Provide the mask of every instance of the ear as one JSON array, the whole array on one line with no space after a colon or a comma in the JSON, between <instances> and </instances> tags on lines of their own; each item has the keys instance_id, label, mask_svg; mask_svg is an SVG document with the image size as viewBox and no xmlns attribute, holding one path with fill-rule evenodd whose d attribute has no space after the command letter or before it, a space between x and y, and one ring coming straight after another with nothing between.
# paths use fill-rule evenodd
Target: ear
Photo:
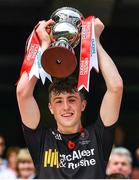
<instances>
[{"instance_id":1,"label":"ear","mask_svg":"<svg viewBox=\"0 0 139 180\"><path fill-rule=\"evenodd\" d=\"M85 110L87 103L86 99L85 101L84 99L82 102L82 112Z\"/></svg>"},{"instance_id":2,"label":"ear","mask_svg":"<svg viewBox=\"0 0 139 180\"><path fill-rule=\"evenodd\" d=\"M52 107L50 102L49 101L48 107L52 115L53 113L54 115Z\"/></svg>"}]
</instances>

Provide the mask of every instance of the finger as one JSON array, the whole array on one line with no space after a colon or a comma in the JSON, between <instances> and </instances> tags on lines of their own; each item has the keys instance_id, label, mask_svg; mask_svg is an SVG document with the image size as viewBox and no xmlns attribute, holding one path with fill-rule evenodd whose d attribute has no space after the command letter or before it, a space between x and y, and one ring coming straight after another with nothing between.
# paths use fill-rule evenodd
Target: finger
<instances>
[{"instance_id":1,"label":"finger","mask_svg":"<svg viewBox=\"0 0 139 180\"><path fill-rule=\"evenodd\" d=\"M50 35L51 42L55 42L56 41L51 32Z\"/></svg>"},{"instance_id":2,"label":"finger","mask_svg":"<svg viewBox=\"0 0 139 180\"><path fill-rule=\"evenodd\" d=\"M50 28L46 28L46 31L49 35L51 31L51 29Z\"/></svg>"},{"instance_id":3,"label":"finger","mask_svg":"<svg viewBox=\"0 0 139 180\"><path fill-rule=\"evenodd\" d=\"M50 23L56 22L51 19L47 20L43 20L39 21L39 25L40 24L45 22L49 24Z\"/></svg>"},{"instance_id":4,"label":"finger","mask_svg":"<svg viewBox=\"0 0 139 180\"><path fill-rule=\"evenodd\" d=\"M52 30L52 28L55 23L52 19L49 20L42 23L44 23L43 26L48 34L50 34Z\"/></svg>"},{"instance_id":5,"label":"finger","mask_svg":"<svg viewBox=\"0 0 139 180\"><path fill-rule=\"evenodd\" d=\"M44 31L45 30L49 35L50 33L50 32L52 29L52 27L55 22L51 19L47 21L44 20L39 22L38 29L37 27L38 31Z\"/></svg>"},{"instance_id":6,"label":"finger","mask_svg":"<svg viewBox=\"0 0 139 180\"><path fill-rule=\"evenodd\" d=\"M42 23L43 27L48 28L46 27L50 28L51 27L56 23L51 19L47 21L44 20Z\"/></svg>"}]
</instances>

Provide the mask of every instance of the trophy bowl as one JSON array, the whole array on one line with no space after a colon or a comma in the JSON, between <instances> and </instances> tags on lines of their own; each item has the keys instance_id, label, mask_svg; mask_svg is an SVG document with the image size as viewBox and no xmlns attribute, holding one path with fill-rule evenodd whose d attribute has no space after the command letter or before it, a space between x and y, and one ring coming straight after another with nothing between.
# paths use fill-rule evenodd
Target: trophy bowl
<instances>
[{"instance_id":1,"label":"trophy bowl","mask_svg":"<svg viewBox=\"0 0 139 180\"><path fill-rule=\"evenodd\" d=\"M83 15L77 10L73 8L69 7L62 7L53 12L50 18L54 20L56 22L55 23L52 28L52 37L55 41L52 43L48 49L46 49L42 55L41 63L44 70L52 76L54 77L61 78L66 77L72 74L75 70L77 65L77 61L74 49L78 44L80 40L82 21Z\"/></svg>"}]
</instances>

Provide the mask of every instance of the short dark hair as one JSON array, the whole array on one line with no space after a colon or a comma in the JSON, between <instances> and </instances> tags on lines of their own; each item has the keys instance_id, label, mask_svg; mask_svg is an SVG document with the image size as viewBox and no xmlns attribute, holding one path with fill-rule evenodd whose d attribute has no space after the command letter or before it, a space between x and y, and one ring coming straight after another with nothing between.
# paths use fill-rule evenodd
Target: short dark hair
<instances>
[{"instance_id":1,"label":"short dark hair","mask_svg":"<svg viewBox=\"0 0 139 180\"><path fill-rule=\"evenodd\" d=\"M72 76L68 76L70 77L62 78L54 78L52 83L50 84L48 89L49 97L49 102L50 100L52 91L55 95L60 95L58 94L65 92L69 93L73 93L78 92L77 86L78 82L76 78ZM82 90L83 91L79 91L79 96L80 94L82 101L84 98L84 91Z\"/></svg>"}]
</instances>

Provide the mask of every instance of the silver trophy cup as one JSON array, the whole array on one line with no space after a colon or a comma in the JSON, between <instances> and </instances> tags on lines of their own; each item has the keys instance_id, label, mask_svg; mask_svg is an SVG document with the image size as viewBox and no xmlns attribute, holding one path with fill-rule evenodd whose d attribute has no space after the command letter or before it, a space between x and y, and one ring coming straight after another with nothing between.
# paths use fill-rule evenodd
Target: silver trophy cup
<instances>
[{"instance_id":1,"label":"silver trophy cup","mask_svg":"<svg viewBox=\"0 0 139 180\"><path fill-rule=\"evenodd\" d=\"M82 20L83 16L79 11L73 8L69 7L58 8L51 16L51 20L52 19L56 22L52 28L52 38L56 40L54 41L48 49L44 51L41 61L43 69L52 76L55 77L59 78L66 77L72 74L76 68L77 64L77 60L75 54L74 49L78 44L80 40Z\"/></svg>"}]
</instances>

